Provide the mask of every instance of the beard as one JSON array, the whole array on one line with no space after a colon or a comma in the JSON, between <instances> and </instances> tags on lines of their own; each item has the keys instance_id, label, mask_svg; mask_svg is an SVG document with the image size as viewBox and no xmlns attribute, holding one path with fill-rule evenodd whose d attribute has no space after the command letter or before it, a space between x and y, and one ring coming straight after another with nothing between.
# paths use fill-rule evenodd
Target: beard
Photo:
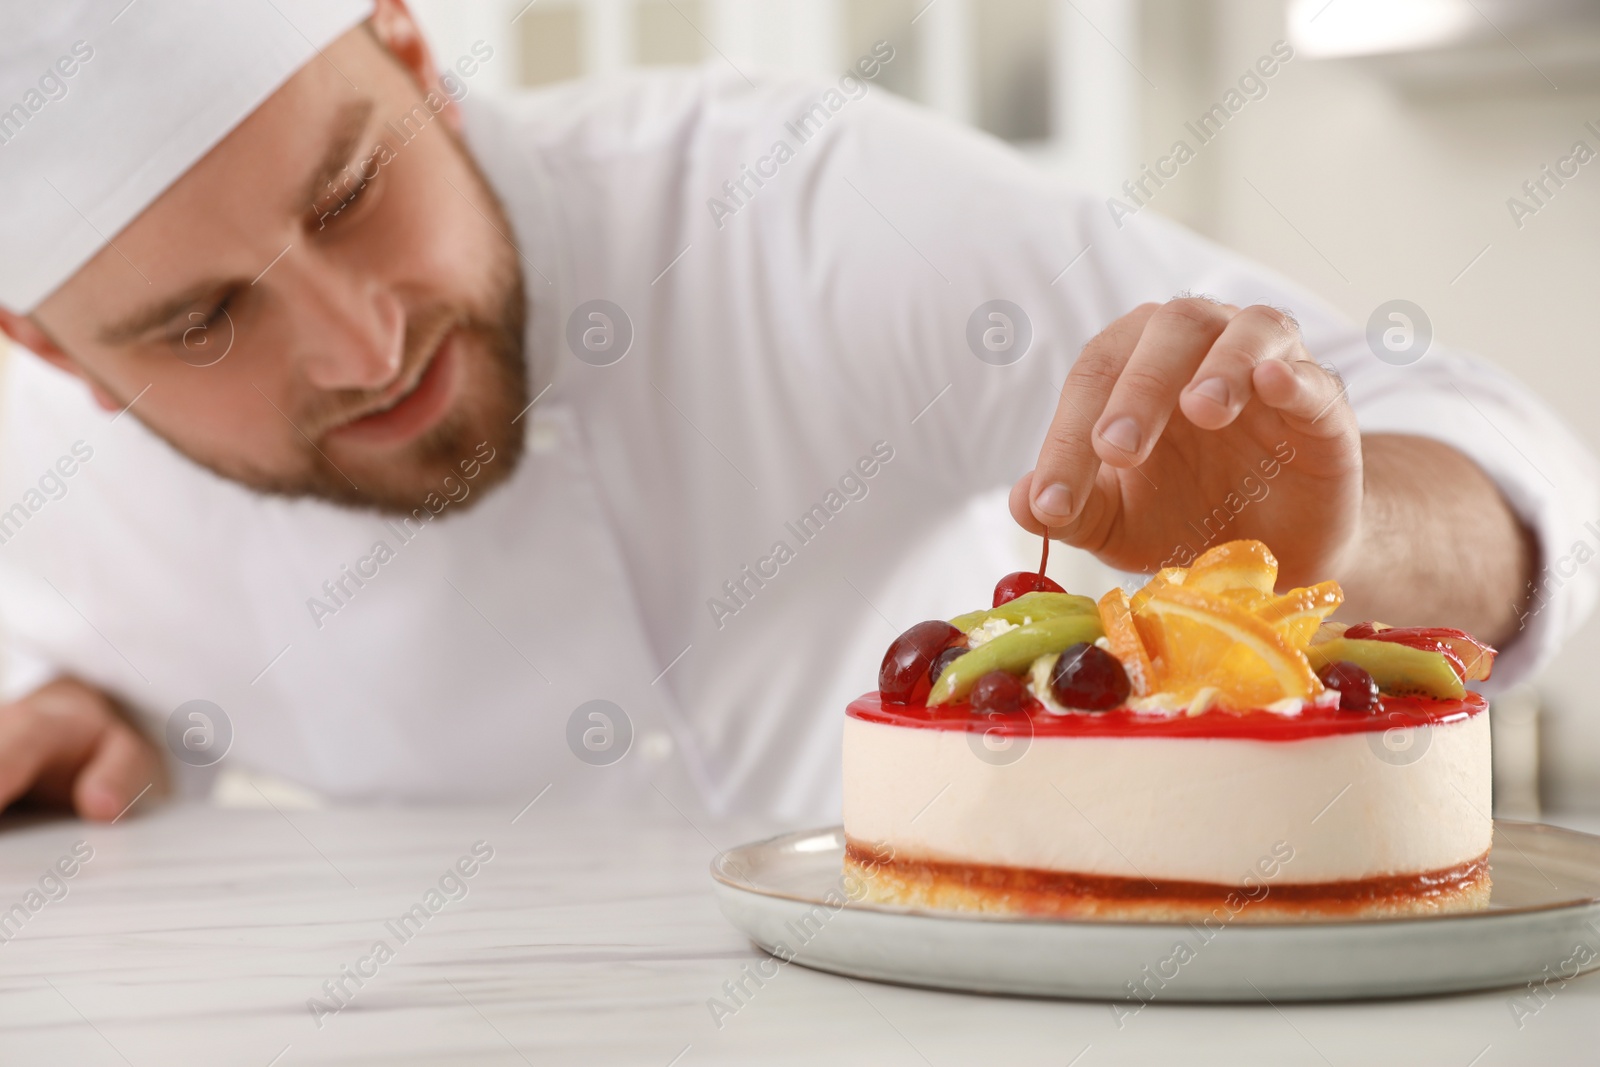
<instances>
[{"instance_id":1,"label":"beard","mask_svg":"<svg viewBox=\"0 0 1600 1067\"><path fill-rule=\"evenodd\" d=\"M483 496L460 491L470 477L471 489L487 490L510 478L522 458L523 436L514 421L526 406L529 389L523 338L526 313L521 274L514 258L494 280L500 297L499 315L485 316L437 307L414 315L407 325L403 374L429 361L447 333L456 333L463 381L457 403L436 425L383 460L358 466L338 463L312 441L300 436L301 470L293 476L271 475L262 471L221 472L259 491L285 497L312 497L343 506L395 515L410 515L433 500L449 498L461 511ZM321 409L341 413L363 410L373 402L369 392L330 393ZM328 415L311 415L310 425L329 425Z\"/></svg>"},{"instance_id":2,"label":"beard","mask_svg":"<svg viewBox=\"0 0 1600 1067\"><path fill-rule=\"evenodd\" d=\"M419 372L437 354L446 335L454 334L459 386L455 406L424 433L381 458L331 458L324 446L326 432L377 407L382 390L339 390L323 392L283 415L295 428L290 470L266 468L245 455L221 456L185 446L147 420L145 425L191 460L221 476L262 493L288 498L315 498L345 507L408 516L425 508L436 514L444 508L432 501L449 499L452 512L465 510L514 473L523 454L523 436L515 421L528 405L529 386L523 339L527 313L523 275L516 250L496 237L480 297L471 301L437 302L408 313L399 379ZM466 146L457 140L457 153L470 170L484 213L501 234L512 232L506 213Z\"/></svg>"}]
</instances>

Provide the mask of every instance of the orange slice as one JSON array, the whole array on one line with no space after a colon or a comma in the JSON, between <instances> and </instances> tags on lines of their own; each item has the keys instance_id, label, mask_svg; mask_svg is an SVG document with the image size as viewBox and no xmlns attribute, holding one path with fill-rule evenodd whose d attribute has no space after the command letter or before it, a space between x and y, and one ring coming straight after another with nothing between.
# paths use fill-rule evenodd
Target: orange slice
<instances>
[{"instance_id":1,"label":"orange slice","mask_svg":"<svg viewBox=\"0 0 1600 1067\"><path fill-rule=\"evenodd\" d=\"M1160 570L1140 589L1130 598L1130 609L1137 617L1147 599L1165 587L1184 584L1187 573L1186 568L1168 567Z\"/></svg>"},{"instance_id":2,"label":"orange slice","mask_svg":"<svg viewBox=\"0 0 1600 1067\"><path fill-rule=\"evenodd\" d=\"M1157 630L1159 645L1147 644L1155 669L1157 689L1182 701L1193 699L1208 687L1216 690L1218 704L1237 710L1260 708L1287 698L1310 699L1323 689L1303 654L1270 624L1230 603L1227 599L1184 587L1168 586L1151 595L1144 606L1138 629L1142 636Z\"/></svg>"},{"instance_id":3,"label":"orange slice","mask_svg":"<svg viewBox=\"0 0 1600 1067\"><path fill-rule=\"evenodd\" d=\"M1256 540L1236 540L1219 545L1202 554L1189 568L1182 586L1205 593L1222 593L1249 590L1269 596L1273 593L1278 573L1278 562L1266 545Z\"/></svg>"},{"instance_id":4,"label":"orange slice","mask_svg":"<svg viewBox=\"0 0 1600 1067\"><path fill-rule=\"evenodd\" d=\"M1256 617L1269 624L1294 647L1302 650L1308 645L1327 617L1343 603L1342 590L1338 583L1330 580L1308 587L1294 589L1281 596L1269 598L1254 609Z\"/></svg>"},{"instance_id":5,"label":"orange slice","mask_svg":"<svg viewBox=\"0 0 1600 1067\"><path fill-rule=\"evenodd\" d=\"M1127 595L1119 588L1114 588L1097 602L1102 625L1111 652L1120 661L1129 680L1133 696L1144 696L1152 692L1155 680L1155 673L1153 665L1136 628Z\"/></svg>"}]
</instances>

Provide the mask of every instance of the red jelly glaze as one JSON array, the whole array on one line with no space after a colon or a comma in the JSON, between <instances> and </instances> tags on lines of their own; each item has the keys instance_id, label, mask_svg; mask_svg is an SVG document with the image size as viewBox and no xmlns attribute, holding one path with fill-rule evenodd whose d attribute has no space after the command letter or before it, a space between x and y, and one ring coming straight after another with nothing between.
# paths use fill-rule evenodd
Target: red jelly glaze
<instances>
[{"instance_id":1,"label":"red jelly glaze","mask_svg":"<svg viewBox=\"0 0 1600 1067\"><path fill-rule=\"evenodd\" d=\"M1488 710L1487 700L1471 691L1461 700L1442 700L1419 697L1383 696L1381 710L1367 715L1337 709L1306 708L1297 716L1286 716L1260 709L1242 713L1214 710L1197 716L1179 715L1170 718L1137 714L1123 707L1106 712L1059 715L1043 711L1011 716L975 714L966 702L930 707L919 705L884 705L875 691L850 703L847 713L852 718L900 727L1038 737L1152 737L1234 739L1290 741L1345 734L1380 732L1392 729L1456 723Z\"/></svg>"}]
</instances>

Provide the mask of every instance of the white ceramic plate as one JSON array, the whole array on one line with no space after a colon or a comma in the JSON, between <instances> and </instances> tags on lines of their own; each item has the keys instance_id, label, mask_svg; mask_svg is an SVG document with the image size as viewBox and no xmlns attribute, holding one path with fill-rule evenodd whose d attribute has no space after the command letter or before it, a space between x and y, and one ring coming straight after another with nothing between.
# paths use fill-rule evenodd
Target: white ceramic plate
<instances>
[{"instance_id":1,"label":"white ceramic plate","mask_svg":"<svg viewBox=\"0 0 1600 1067\"><path fill-rule=\"evenodd\" d=\"M1544 825L1497 820L1491 857L1492 901L1487 911L1453 916L1316 923L1235 923L1214 932L1179 923L1102 922L980 916L847 903L842 881L843 827L788 834L729 850L711 865L722 911L734 925L774 956L816 969L868 979L977 992L1126 1000L1131 1011L1145 1001L1273 1001L1407 996L1495 988L1573 975L1600 965L1600 837Z\"/></svg>"}]
</instances>

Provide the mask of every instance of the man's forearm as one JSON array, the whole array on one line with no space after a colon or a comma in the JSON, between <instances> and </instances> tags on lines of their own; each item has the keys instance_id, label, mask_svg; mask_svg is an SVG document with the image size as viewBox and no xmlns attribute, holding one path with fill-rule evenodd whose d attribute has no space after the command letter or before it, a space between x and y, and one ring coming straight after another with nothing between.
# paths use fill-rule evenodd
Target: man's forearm
<instances>
[{"instance_id":1,"label":"man's forearm","mask_svg":"<svg viewBox=\"0 0 1600 1067\"><path fill-rule=\"evenodd\" d=\"M1339 576L1347 597L1339 616L1348 621L1377 620L1393 625L1440 625L1460 628L1496 645L1510 640L1518 632L1520 609L1538 561L1536 543L1490 479L1476 464L1448 445L1427 438L1384 434L1363 436L1364 480L1361 532Z\"/></svg>"}]
</instances>

